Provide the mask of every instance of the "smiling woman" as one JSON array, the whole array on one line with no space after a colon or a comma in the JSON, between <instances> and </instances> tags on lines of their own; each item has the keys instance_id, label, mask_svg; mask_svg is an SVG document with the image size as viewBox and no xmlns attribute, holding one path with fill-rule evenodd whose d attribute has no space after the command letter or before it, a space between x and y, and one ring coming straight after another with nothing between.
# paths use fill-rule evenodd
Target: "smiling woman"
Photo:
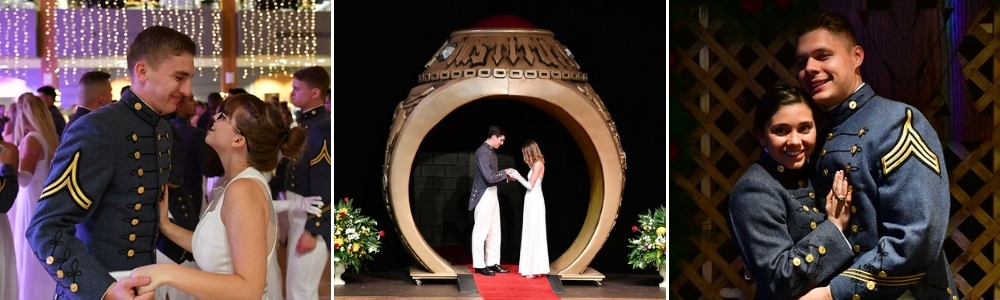
<instances>
[{"instance_id":1,"label":"smiling woman","mask_svg":"<svg viewBox=\"0 0 1000 300\"><path fill-rule=\"evenodd\" d=\"M754 130L758 135L764 150L757 162L753 164L734 186L729 205L729 225L737 248L746 266L745 279L757 279L757 299L782 299L800 296L838 273L837 269L854 256L842 233L849 219L850 193L843 171L836 172L833 191L826 196L825 215L821 212L811 180L812 171L807 159L815 148L818 108L801 89L787 86L776 86L766 93L757 108L754 121ZM834 201L833 194L847 197L842 201ZM813 263L822 258L823 263Z\"/></svg>"}]
</instances>

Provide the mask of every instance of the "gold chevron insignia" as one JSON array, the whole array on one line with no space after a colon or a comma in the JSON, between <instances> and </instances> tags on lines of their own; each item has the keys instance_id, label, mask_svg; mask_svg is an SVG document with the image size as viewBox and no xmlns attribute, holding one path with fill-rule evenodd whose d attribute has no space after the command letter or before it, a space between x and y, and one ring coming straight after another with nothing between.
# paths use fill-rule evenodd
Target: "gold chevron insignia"
<instances>
[{"instance_id":1,"label":"gold chevron insignia","mask_svg":"<svg viewBox=\"0 0 1000 300\"><path fill-rule=\"evenodd\" d=\"M92 203L91 199L85 194L79 183L77 168L79 164L80 153L78 150L74 155L72 160L64 172L56 179L51 183L43 188L40 198L43 199L50 197L58 193L64 189L68 190L70 196L79 206L85 210L89 209Z\"/></svg>"},{"instance_id":2,"label":"gold chevron insignia","mask_svg":"<svg viewBox=\"0 0 1000 300\"><path fill-rule=\"evenodd\" d=\"M883 174L888 175L903 164L909 157L915 157L920 161L931 169L936 173L940 174L940 166L938 156L930 149L916 130L912 127L912 111L907 109L907 118L902 130L899 138L892 150L882 157Z\"/></svg>"},{"instance_id":3,"label":"gold chevron insignia","mask_svg":"<svg viewBox=\"0 0 1000 300\"><path fill-rule=\"evenodd\" d=\"M0 191L2 191L5 187L7 183L7 180L5 179L1 180L0 181Z\"/></svg>"},{"instance_id":4,"label":"gold chevron insignia","mask_svg":"<svg viewBox=\"0 0 1000 300\"><path fill-rule=\"evenodd\" d=\"M319 163L320 162L325 160L327 163L332 165L331 160L331 159L327 145L327 140L324 139L322 147L319 152L319 153L315 158L311 159L309 163L310 167L315 165Z\"/></svg>"}]
</instances>

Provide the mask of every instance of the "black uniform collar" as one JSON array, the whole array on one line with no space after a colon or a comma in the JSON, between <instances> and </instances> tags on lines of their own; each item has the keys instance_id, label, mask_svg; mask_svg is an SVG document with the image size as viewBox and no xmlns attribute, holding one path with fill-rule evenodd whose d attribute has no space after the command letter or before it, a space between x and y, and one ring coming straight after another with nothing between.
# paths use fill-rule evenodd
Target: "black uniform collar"
<instances>
[{"instance_id":1,"label":"black uniform collar","mask_svg":"<svg viewBox=\"0 0 1000 300\"><path fill-rule=\"evenodd\" d=\"M810 164L808 163L801 168L797 169L790 169L780 164L768 153L762 151L757 163L760 165L778 181L783 183L796 183L801 180L805 180L812 177L812 170Z\"/></svg>"},{"instance_id":2,"label":"black uniform collar","mask_svg":"<svg viewBox=\"0 0 1000 300\"><path fill-rule=\"evenodd\" d=\"M300 112L298 118L301 121L307 120L319 116L328 114L324 106L320 105L312 109L303 111Z\"/></svg>"},{"instance_id":3,"label":"black uniform collar","mask_svg":"<svg viewBox=\"0 0 1000 300\"><path fill-rule=\"evenodd\" d=\"M125 105L128 109L133 112L142 120L150 125L154 126L161 120L161 116L151 108L136 95L132 91L130 87L122 96L120 101L118 101L121 105Z\"/></svg>"},{"instance_id":4,"label":"black uniform collar","mask_svg":"<svg viewBox=\"0 0 1000 300\"><path fill-rule=\"evenodd\" d=\"M484 141L483 143L489 150L490 148L490 150L495 152L497 150L494 148L488 143Z\"/></svg>"},{"instance_id":5,"label":"black uniform collar","mask_svg":"<svg viewBox=\"0 0 1000 300\"><path fill-rule=\"evenodd\" d=\"M868 84L864 84L853 94L840 104L827 112L827 116L829 117L830 125L836 125L843 122L861 108L875 96L873 89Z\"/></svg>"}]
</instances>

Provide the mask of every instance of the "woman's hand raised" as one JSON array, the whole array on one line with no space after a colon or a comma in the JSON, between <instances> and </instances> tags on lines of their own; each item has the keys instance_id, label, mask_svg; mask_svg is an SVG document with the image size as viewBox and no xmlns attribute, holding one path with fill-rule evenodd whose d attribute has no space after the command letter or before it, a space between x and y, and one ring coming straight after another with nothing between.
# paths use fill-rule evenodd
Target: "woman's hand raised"
<instances>
[{"instance_id":1,"label":"woman's hand raised","mask_svg":"<svg viewBox=\"0 0 1000 300\"><path fill-rule=\"evenodd\" d=\"M848 179L842 170L836 172L834 180L831 189L826 198L826 210L828 218L834 224L843 232L846 228L850 218L850 209L852 201L852 190L849 185Z\"/></svg>"}]
</instances>

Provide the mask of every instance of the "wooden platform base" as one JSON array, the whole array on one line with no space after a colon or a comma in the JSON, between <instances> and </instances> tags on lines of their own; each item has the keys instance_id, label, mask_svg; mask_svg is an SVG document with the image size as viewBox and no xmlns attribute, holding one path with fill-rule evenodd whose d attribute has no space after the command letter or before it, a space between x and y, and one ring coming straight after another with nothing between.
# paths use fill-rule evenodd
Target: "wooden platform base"
<instances>
[{"instance_id":1,"label":"wooden platform base","mask_svg":"<svg viewBox=\"0 0 1000 300\"><path fill-rule=\"evenodd\" d=\"M592 268L588 267L583 273L579 274L561 274L560 281L593 281L599 286L600 286L605 277L603 274Z\"/></svg>"}]
</instances>

